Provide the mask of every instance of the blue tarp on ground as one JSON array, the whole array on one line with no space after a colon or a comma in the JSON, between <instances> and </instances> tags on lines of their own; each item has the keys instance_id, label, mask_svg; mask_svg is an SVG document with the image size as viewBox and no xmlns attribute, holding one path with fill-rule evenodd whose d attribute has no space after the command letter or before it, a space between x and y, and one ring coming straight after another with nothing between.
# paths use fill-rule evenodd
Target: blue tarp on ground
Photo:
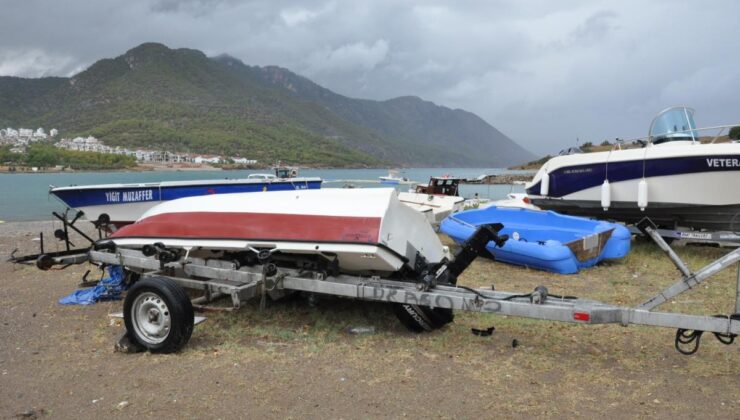
<instances>
[{"instance_id":1,"label":"blue tarp on ground","mask_svg":"<svg viewBox=\"0 0 740 420\"><path fill-rule=\"evenodd\" d=\"M119 299L122 292L128 288L124 283L124 272L122 266L107 266L108 276L102 279L97 286L90 288L80 289L65 297L60 299L59 303L65 305L90 305L102 300L115 300Z\"/></svg>"}]
</instances>

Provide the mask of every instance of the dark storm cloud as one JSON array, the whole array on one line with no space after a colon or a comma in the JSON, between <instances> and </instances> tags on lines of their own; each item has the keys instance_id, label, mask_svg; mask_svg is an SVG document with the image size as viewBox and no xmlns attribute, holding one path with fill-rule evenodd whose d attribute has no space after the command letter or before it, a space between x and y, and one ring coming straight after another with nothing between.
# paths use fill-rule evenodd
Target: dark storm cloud
<instances>
[{"instance_id":1,"label":"dark storm cloud","mask_svg":"<svg viewBox=\"0 0 740 420\"><path fill-rule=\"evenodd\" d=\"M403 95L416 95L443 105L472 111L536 153L554 152L574 142L643 136L653 114L668 105L687 104L696 107L699 125L740 122L738 59L737 53L740 28L735 21L740 5L733 1L698 2L638 1L613 2L580 0L558 1L377 1L197 0L66 1L58 2L28 0L3 4L3 24L0 28L0 74L25 76L68 75L79 71L99 58L118 55L145 41L159 41L171 47L199 48L211 56L227 52L249 64L284 66L340 93L355 97L382 99Z\"/></svg>"}]
</instances>

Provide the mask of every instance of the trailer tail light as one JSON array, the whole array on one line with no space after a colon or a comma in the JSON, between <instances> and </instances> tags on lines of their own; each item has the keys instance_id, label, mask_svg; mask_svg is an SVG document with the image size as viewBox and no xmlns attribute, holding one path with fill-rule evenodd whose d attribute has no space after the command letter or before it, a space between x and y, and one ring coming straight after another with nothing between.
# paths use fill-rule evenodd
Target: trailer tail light
<instances>
[{"instance_id":1,"label":"trailer tail light","mask_svg":"<svg viewBox=\"0 0 740 420\"><path fill-rule=\"evenodd\" d=\"M574 312L573 317L574 321L582 321L586 322L590 320L590 314L587 312Z\"/></svg>"}]
</instances>

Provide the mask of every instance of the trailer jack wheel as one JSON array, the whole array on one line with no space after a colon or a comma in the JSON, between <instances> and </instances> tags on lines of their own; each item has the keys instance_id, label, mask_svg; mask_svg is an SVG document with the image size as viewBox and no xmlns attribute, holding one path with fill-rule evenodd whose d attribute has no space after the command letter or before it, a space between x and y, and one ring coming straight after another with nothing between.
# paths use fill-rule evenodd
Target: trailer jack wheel
<instances>
[{"instance_id":1,"label":"trailer jack wheel","mask_svg":"<svg viewBox=\"0 0 740 420\"><path fill-rule=\"evenodd\" d=\"M192 305L188 296L182 287L170 279L161 277L146 277L136 282L129 291L124 302L124 321L130 339L152 352L163 353L173 353L181 349L188 341L192 333L194 324L194 317Z\"/></svg>"}]
</instances>

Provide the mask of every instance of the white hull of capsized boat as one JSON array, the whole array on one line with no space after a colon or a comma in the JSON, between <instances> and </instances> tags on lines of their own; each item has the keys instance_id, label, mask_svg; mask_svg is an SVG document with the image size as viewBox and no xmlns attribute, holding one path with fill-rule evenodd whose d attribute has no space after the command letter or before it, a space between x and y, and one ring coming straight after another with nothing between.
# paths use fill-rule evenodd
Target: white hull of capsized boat
<instances>
[{"instance_id":1,"label":"white hull of capsized boat","mask_svg":"<svg viewBox=\"0 0 740 420\"><path fill-rule=\"evenodd\" d=\"M321 190L287 191L263 193L229 194L179 199L158 205L143 215L136 223L123 227L108 238L118 245L137 248L159 242L168 247L230 251L256 249L273 249L285 254L320 255L328 260L337 259L340 270L347 272L396 272L406 265L413 267L418 254L429 262L438 262L450 255L423 215L402 204L393 189L327 189Z\"/></svg>"},{"instance_id":2,"label":"white hull of capsized boat","mask_svg":"<svg viewBox=\"0 0 740 420\"><path fill-rule=\"evenodd\" d=\"M445 218L451 214L463 210L465 200L463 197L427 194L408 192L399 192L398 197L401 202L414 210L424 213L431 211L432 216L429 220L435 224L438 224Z\"/></svg>"}]
</instances>

